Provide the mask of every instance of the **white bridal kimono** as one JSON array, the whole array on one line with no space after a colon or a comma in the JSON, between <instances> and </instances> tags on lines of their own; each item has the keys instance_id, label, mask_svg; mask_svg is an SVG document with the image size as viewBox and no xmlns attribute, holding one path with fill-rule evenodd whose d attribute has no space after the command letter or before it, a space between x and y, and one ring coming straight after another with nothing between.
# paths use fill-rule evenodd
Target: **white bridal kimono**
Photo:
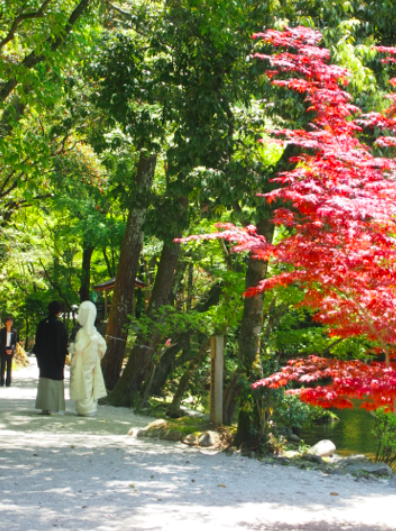
<instances>
[{"instance_id":1,"label":"white bridal kimono","mask_svg":"<svg viewBox=\"0 0 396 531\"><path fill-rule=\"evenodd\" d=\"M77 402L75 403L77 413L82 416L94 416L97 410L98 399L107 395L104 381L101 369L100 361L104 355L106 350L106 343L103 337L99 333L94 325L97 312L96 307L91 301L85 301L80 305L78 318L79 322L82 327L78 332L74 343L70 348L70 352L72 356L71 365L70 388L70 398Z\"/></svg>"}]
</instances>

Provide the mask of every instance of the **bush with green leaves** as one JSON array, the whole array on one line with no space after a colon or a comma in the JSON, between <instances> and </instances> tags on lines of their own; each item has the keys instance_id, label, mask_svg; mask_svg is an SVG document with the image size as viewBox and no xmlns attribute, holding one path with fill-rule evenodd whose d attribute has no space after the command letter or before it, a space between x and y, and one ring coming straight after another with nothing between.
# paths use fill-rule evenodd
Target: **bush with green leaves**
<instances>
[{"instance_id":1,"label":"bush with green leaves","mask_svg":"<svg viewBox=\"0 0 396 531\"><path fill-rule=\"evenodd\" d=\"M375 420L374 428L372 432L375 438L378 442L377 450L375 460L377 462L383 462L389 465L394 470L396 470L396 416L391 412L387 412L382 408L373 413Z\"/></svg>"},{"instance_id":2,"label":"bush with green leaves","mask_svg":"<svg viewBox=\"0 0 396 531\"><path fill-rule=\"evenodd\" d=\"M273 418L277 425L292 428L296 428L300 429L309 425L311 421L312 412L310 406L300 401L298 397L291 395L284 395L278 401L274 409Z\"/></svg>"},{"instance_id":3,"label":"bush with green leaves","mask_svg":"<svg viewBox=\"0 0 396 531\"><path fill-rule=\"evenodd\" d=\"M298 396L283 394L277 396L277 402L274 406L273 419L278 426L283 426L289 428L293 428L302 429L310 426L312 422L326 422L339 419L336 415L330 411L301 402Z\"/></svg>"}]
</instances>

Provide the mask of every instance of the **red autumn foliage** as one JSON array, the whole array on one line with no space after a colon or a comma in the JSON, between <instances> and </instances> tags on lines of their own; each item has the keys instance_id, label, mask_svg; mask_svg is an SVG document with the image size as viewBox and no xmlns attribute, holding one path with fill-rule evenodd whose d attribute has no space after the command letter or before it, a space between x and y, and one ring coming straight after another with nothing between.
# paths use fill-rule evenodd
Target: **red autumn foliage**
<instances>
[{"instance_id":1,"label":"red autumn foliage","mask_svg":"<svg viewBox=\"0 0 396 531\"><path fill-rule=\"evenodd\" d=\"M385 134L375 141L376 146L393 150L396 145L396 95L389 94L390 106L385 114L372 112L364 115L351 101L351 96L343 89L348 83L348 71L330 63L329 51L318 46L322 38L320 33L307 28L300 27L281 31L269 30L253 36L276 49L273 54L256 54L257 58L268 61L271 67L266 73L273 84L305 95L307 110L314 115L308 130L284 129L270 132L287 143L301 147L301 154L293 159L295 169L279 174L274 180L280 187L263 196L269 202L282 201L286 207L276 209L272 222L292 228L291 235L276 245L270 245L250 227L243 229L228 224L224 233L194 237L198 239L219 237L238 242L235 251L250 251L257 259L272 260L294 267L276 276L263 280L255 287L248 290L247 297L276 287L297 284L307 293L303 304L315 309L315 319L330 326L334 336L347 337L363 335L379 344L386 357L386 363L365 364L358 361L343 362L311 356L307 359L292 360L281 372L253 384L256 388L262 386L276 387L283 386L294 380L307 383L324 378L332 378L329 386L299 390L301 400L324 407L351 407L350 398L365 398L364 407L374 409L380 406L392 407L396 397L396 365L390 363L392 345L396 344L396 167L393 158L376 157L372 147L362 142L360 133L366 128L382 128ZM376 47L379 53L386 54L385 63L396 62L396 48Z\"/></svg>"},{"instance_id":2,"label":"red autumn foliage","mask_svg":"<svg viewBox=\"0 0 396 531\"><path fill-rule=\"evenodd\" d=\"M384 363L376 362L369 365L357 360L351 361L343 361L313 356L306 357L290 361L281 371L255 383L251 386L256 389L262 387L277 388L286 386L291 382L297 382L303 384L310 384L319 380L331 379L331 384L324 386L312 388L305 388L286 391L287 394L298 394L301 400L311 404L325 408L352 408L353 404L350 399L358 399L362 400L360 407L371 410L383 407L388 410L393 409L396 385L396 363L392 363L389 367Z\"/></svg>"},{"instance_id":3,"label":"red autumn foliage","mask_svg":"<svg viewBox=\"0 0 396 531\"><path fill-rule=\"evenodd\" d=\"M333 383L328 386L297 390L303 401L324 407L352 407L351 398L365 399L361 406L372 410L382 406L393 408L396 395L396 364L390 363L391 350L388 346L396 343L396 249L395 244L396 184L394 159L374 156L372 148L364 144L359 137L362 127L382 127L387 134L376 141L378 147L395 147L394 95L390 95L391 106L386 114L372 113L364 115L352 104L350 95L341 88L349 82L347 70L329 64L329 51L317 48L322 35L305 28L297 28L277 32L270 30L255 37L281 48L281 52L271 55L256 54L258 58L268 60L275 69L286 74L286 79L274 79L271 83L305 94L308 110L315 114L309 130L283 130L274 132L288 142L302 148L295 170L278 175L276 180L283 186L264 196L270 202L276 200L287 202L290 207L277 209L273 222L293 227L293 234L275 247L273 255L277 261L293 265L293 270L265 280L248 292L248 296L277 286L298 283L306 290L305 304L316 310L315 319L331 326L334 334L343 337L362 335L379 343L386 355L386 363L365 364L358 361L337 361L312 356L307 359L292 360L282 371L254 384L255 388L262 386L277 387L287 385L292 379L303 384L329 377ZM384 62L394 62L395 48L377 47L378 52L390 55ZM267 248L254 254L267 260ZM299 76L290 79L290 74Z\"/></svg>"}]
</instances>

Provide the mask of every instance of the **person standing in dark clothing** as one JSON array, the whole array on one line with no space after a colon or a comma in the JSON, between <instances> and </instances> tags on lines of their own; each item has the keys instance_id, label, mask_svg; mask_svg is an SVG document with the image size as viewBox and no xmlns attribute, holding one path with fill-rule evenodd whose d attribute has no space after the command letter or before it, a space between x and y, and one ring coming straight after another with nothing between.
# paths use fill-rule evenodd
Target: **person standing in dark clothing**
<instances>
[{"instance_id":1,"label":"person standing in dark clothing","mask_svg":"<svg viewBox=\"0 0 396 531\"><path fill-rule=\"evenodd\" d=\"M12 327L13 323L13 318L9 316L5 318L5 327L0 330L0 356L1 360L0 367L0 385L4 387L4 382L8 388L11 384L11 379L12 361L17 341L17 331ZM5 371L6 373L6 380L5 377Z\"/></svg>"},{"instance_id":2,"label":"person standing in dark clothing","mask_svg":"<svg viewBox=\"0 0 396 531\"><path fill-rule=\"evenodd\" d=\"M57 317L60 315L62 307L61 303L57 301L52 301L48 307L49 313L48 317L41 321L37 327L35 344L32 350L36 356L39 369L39 378L38 389L35 408L42 410L42 414L49 415L51 411L65 411L64 388L64 370L65 360L68 350L68 341L66 329L63 324Z\"/></svg>"}]
</instances>

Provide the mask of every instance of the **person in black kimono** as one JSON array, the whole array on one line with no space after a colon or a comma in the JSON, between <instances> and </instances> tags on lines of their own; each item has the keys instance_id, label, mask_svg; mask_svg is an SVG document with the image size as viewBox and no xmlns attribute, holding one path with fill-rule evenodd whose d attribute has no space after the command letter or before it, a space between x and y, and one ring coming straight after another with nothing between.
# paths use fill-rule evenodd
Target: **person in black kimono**
<instances>
[{"instance_id":1,"label":"person in black kimono","mask_svg":"<svg viewBox=\"0 0 396 531\"><path fill-rule=\"evenodd\" d=\"M13 323L13 318L9 316L5 318L5 327L0 330L0 385L4 387L4 382L8 388L11 384L12 359L14 354L17 341L17 331L12 327ZM6 380L5 377L5 371L6 373Z\"/></svg>"},{"instance_id":2,"label":"person in black kimono","mask_svg":"<svg viewBox=\"0 0 396 531\"><path fill-rule=\"evenodd\" d=\"M63 324L58 318L61 312L62 306L58 301L54 301L49 304L49 313L48 317L42 320L37 327L35 344L32 350L36 356L39 369L39 378L38 389L35 407L42 410L42 414L49 415L51 411L59 412L65 410L64 387L64 370L65 360L68 350L68 341L66 329Z\"/></svg>"}]
</instances>

